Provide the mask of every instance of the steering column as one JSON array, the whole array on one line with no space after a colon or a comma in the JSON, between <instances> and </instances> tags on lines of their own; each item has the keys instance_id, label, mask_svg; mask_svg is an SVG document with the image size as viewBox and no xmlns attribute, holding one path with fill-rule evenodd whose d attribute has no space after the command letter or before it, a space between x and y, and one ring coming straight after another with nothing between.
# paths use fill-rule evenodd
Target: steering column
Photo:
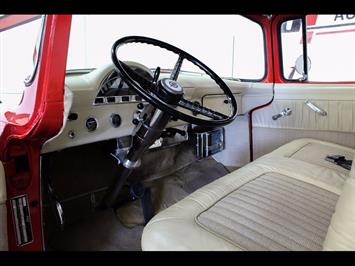
<instances>
[{"instance_id":1,"label":"steering column","mask_svg":"<svg viewBox=\"0 0 355 266\"><path fill-rule=\"evenodd\" d=\"M106 195L104 199L105 206L113 207L118 195L126 181L134 169L140 166L140 159L145 151L158 139L169 121L171 117L171 115L156 108L151 105L148 105L141 115L139 124L136 127L133 133L132 145L127 154L122 153L115 155L119 162L121 176L109 187L111 188ZM156 88L157 94L165 101L172 105L177 105L183 95L183 89L176 81L169 79L162 79L157 83ZM159 75L155 75L157 78Z\"/></svg>"}]
</instances>

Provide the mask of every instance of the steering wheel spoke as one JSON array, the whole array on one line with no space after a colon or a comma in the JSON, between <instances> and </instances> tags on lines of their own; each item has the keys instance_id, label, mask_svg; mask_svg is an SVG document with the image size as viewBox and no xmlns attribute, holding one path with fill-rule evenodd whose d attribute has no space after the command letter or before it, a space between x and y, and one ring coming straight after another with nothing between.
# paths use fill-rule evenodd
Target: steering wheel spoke
<instances>
[{"instance_id":1,"label":"steering wheel spoke","mask_svg":"<svg viewBox=\"0 0 355 266\"><path fill-rule=\"evenodd\" d=\"M176 81L180 72L182 64L184 59L183 55L179 54L179 57L170 76L170 80L171 79Z\"/></svg>"},{"instance_id":2,"label":"steering wheel spoke","mask_svg":"<svg viewBox=\"0 0 355 266\"><path fill-rule=\"evenodd\" d=\"M228 116L221 113L208 108L196 103L189 101L185 99L181 99L178 104L178 106L191 111L194 113L200 114L210 118L218 120L222 119L226 119L229 117Z\"/></svg>"}]
</instances>

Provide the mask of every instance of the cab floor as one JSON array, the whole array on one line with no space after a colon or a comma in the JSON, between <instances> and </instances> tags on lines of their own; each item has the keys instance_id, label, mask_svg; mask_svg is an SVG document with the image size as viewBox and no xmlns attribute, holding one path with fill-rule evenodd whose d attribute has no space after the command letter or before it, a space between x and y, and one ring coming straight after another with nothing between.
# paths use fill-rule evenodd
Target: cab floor
<instances>
[{"instance_id":1,"label":"cab floor","mask_svg":"<svg viewBox=\"0 0 355 266\"><path fill-rule=\"evenodd\" d=\"M55 250L115 251L137 251L141 250L141 237L143 229L143 216L139 201L135 201L129 203L115 211L113 209L97 211L93 213L83 221L77 223L66 227L64 231L57 234L51 248ZM154 208L158 212L172 205L197 189L225 175L229 172L226 167L209 157L205 159L196 161L181 169L149 184L151 188Z\"/></svg>"}]
</instances>

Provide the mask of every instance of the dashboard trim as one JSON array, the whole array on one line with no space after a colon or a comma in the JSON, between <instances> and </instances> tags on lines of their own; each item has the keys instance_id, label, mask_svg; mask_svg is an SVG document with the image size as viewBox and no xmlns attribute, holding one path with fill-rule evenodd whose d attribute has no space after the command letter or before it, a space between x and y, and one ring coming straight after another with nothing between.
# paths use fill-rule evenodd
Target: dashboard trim
<instances>
[{"instance_id":1,"label":"dashboard trim","mask_svg":"<svg viewBox=\"0 0 355 266\"><path fill-rule=\"evenodd\" d=\"M120 96L102 96L96 97L94 102L94 106L106 105L115 104L137 103L142 102L147 102L138 95L122 95ZM128 98L128 100L124 100L124 96ZM114 99L114 101L108 101L108 99ZM101 102L97 102L98 100L103 101ZM138 97L140 98L137 98Z\"/></svg>"}]
</instances>

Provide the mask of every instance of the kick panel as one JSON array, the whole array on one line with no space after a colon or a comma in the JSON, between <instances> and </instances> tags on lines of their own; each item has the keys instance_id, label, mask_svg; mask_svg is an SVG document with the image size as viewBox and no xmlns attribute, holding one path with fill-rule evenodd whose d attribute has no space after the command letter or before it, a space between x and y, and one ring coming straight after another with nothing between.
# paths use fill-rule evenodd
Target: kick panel
<instances>
[{"instance_id":1,"label":"kick panel","mask_svg":"<svg viewBox=\"0 0 355 266\"><path fill-rule=\"evenodd\" d=\"M32 242L33 238L33 237L30 214L29 210L28 199L26 195L21 196L10 199L12 212L14 223L16 238L17 245L20 246L27 244Z\"/></svg>"}]
</instances>

